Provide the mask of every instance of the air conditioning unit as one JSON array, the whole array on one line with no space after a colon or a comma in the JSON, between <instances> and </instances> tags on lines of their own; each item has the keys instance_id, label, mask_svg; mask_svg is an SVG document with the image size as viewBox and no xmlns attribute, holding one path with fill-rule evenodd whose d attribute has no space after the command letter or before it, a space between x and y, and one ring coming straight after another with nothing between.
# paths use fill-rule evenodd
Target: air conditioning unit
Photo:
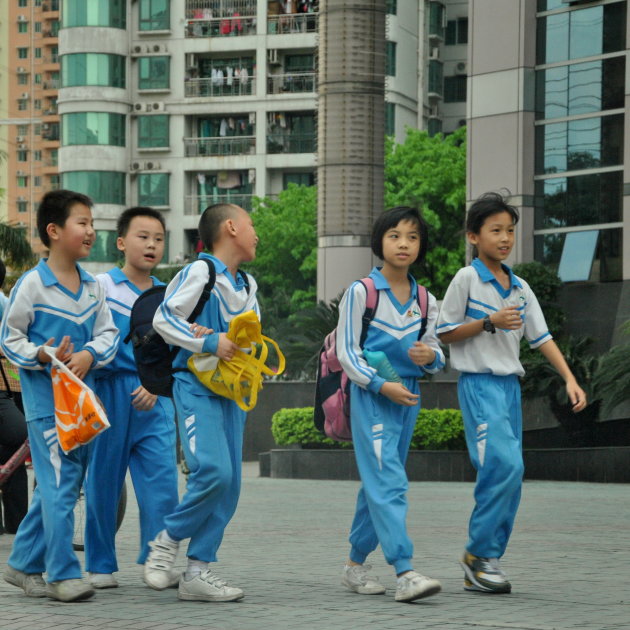
<instances>
[{"instance_id":1,"label":"air conditioning unit","mask_svg":"<svg viewBox=\"0 0 630 630\"><path fill-rule=\"evenodd\" d=\"M268 49L267 52L267 57L268 63L272 65L276 65L280 63L279 58L278 50L276 49Z\"/></svg>"},{"instance_id":2,"label":"air conditioning unit","mask_svg":"<svg viewBox=\"0 0 630 630\"><path fill-rule=\"evenodd\" d=\"M23 202L27 201L26 197L22 196L18 196L17 199L18 202Z\"/></svg>"},{"instance_id":3,"label":"air conditioning unit","mask_svg":"<svg viewBox=\"0 0 630 630\"><path fill-rule=\"evenodd\" d=\"M16 142L19 143L20 143L24 142L25 138L24 136L17 136L16 138Z\"/></svg>"},{"instance_id":4,"label":"air conditioning unit","mask_svg":"<svg viewBox=\"0 0 630 630\"><path fill-rule=\"evenodd\" d=\"M27 22L28 20L26 15L21 14L17 16L17 21L20 22Z\"/></svg>"},{"instance_id":5,"label":"air conditioning unit","mask_svg":"<svg viewBox=\"0 0 630 630\"><path fill-rule=\"evenodd\" d=\"M465 62L458 62L456 65L456 73L459 74L467 74L467 63Z\"/></svg>"},{"instance_id":6,"label":"air conditioning unit","mask_svg":"<svg viewBox=\"0 0 630 630\"><path fill-rule=\"evenodd\" d=\"M133 45L131 49L131 56L135 56L139 55L143 53L143 46L139 45Z\"/></svg>"},{"instance_id":7,"label":"air conditioning unit","mask_svg":"<svg viewBox=\"0 0 630 630\"><path fill-rule=\"evenodd\" d=\"M17 145L18 150L26 150L28 149L28 145L24 143L22 143Z\"/></svg>"},{"instance_id":8,"label":"air conditioning unit","mask_svg":"<svg viewBox=\"0 0 630 630\"><path fill-rule=\"evenodd\" d=\"M429 118L439 118L440 116L438 108L436 105L430 107L429 116Z\"/></svg>"},{"instance_id":9,"label":"air conditioning unit","mask_svg":"<svg viewBox=\"0 0 630 630\"><path fill-rule=\"evenodd\" d=\"M186 68L189 69L197 68L198 64L196 56L192 53L187 53L186 56Z\"/></svg>"},{"instance_id":10,"label":"air conditioning unit","mask_svg":"<svg viewBox=\"0 0 630 630\"><path fill-rule=\"evenodd\" d=\"M430 50L430 59L434 60L438 60L440 57L440 51L439 47L432 47Z\"/></svg>"},{"instance_id":11,"label":"air conditioning unit","mask_svg":"<svg viewBox=\"0 0 630 630\"><path fill-rule=\"evenodd\" d=\"M142 170L144 170L144 164L143 162L135 161L130 164L130 171L132 172L136 172Z\"/></svg>"},{"instance_id":12,"label":"air conditioning unit","mask_svg":"<svg viewBox=\"0 0 630 630\"><path fill-rule=\"evenodd\" d=\"M151 103L148 103L146 107L146 111L150 112L165 111L165 103L163 102L155 102Z\"/></svg>"},{"instance_id":13,"label":"air conditioning unit","mask_svg":"<svg viewBox=\"0 0 630 630\"><path fill-rule=\"evenodd\" d=\"M50 124L49 123L45 123L42 125L42 129L44 130L48 130L50 128Z\"/></svg>"},{"instance_id":14,"label":"air conditioning unit","mask_svg":"<svg viewBox=\"0 0 630 630\"><path fill-rule=\"evenodd\" d=\"M137 102L139 103L134 103L132 106L132 112L136 113L139 112L145 111L145 103L141 103Z\"/></svg>"},{"instance_id":15,"label":"air conditioning unit","mask_svg":"<svg viewBox=\"0 0 630 630\"><path fill-rule=\"evenodd\" d=\"M19 74L23 74L27 72L27 69L24 67L17 67L17 73Z\"/></svg>"},{"instance_id":16,"label":"air conditioning unit","mask_svg":"<svg viewBox=\"0 0 630 630\"><path fill-rule=\"evenodd\" d=\"M29 99L29 93L25 92L20 95L20 99L22 100Z\"/></svg>"},{"instance_id":17,"label":"air conditioning unit","mask_svg":"<svg viewBox=\"0 0 630 630\"><path fill-rule=\"evenodd\" d=\"M26 176L26 172L21 170L17 170L16 173L17 176Z\"/></svg>"},{"instance_id":18,"label":"air conditioning unit","mask_svg":"<svg viewBox=\"0 0 630 630\"><path fill-rule=\"evenodd\" d=\"M150 53L156 54L157 53L162 53L166 52L166 46L163 44L151 44L147 46L147 52Z\"/></svg>"},{"instance_id":19,"label":"air conditioning unit","mask_svg":"<svg viewBox=\"0 0 630 630\"><path fill-rule=\"evenodd\" d=\"M162 167L161 166L159 162L152 161L149 161L145 162L145 169L148 170L158 170Z\"/></svg>"}]
</instances>

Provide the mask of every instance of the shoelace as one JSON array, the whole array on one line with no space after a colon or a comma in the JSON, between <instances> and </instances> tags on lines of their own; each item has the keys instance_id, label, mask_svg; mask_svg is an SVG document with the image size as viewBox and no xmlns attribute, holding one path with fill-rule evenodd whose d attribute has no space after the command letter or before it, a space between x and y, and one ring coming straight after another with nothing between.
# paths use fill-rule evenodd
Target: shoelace
<instances>
[{"instance_id":1,"label":"shoelace","mask_svg":"<svg viewBox=\"0 0 630 630\"><path fill-rule=\"evenodd\" d=\"M210 570L206 570L200 575L200 579L218 588L222 588L227 586L227 582L221 578L214 574Z\"/></svg>"},{"instance_id":2,"label":"shoelace","mask_svg":"<svg viewBox=\"0 0 630 630\"><path fill-rule=\"evenodd\" d=\"M147 560L147 564L151 568L163 570L170 570L175 560L177 553L177 548L174 549L169 546L158 541L151 541L149 544L152 550Z\"/></svg>"},{"instance_id":3,"label":"shoelace","mask_svg":"<svg viewBox=\"0 0 630 630\"><path fill-rule=\"evenodd\" d=\"M498 573L505 579L507 579L507 576L505 572L501 569L498 558L488 558L487 561L490 566L494 571Z\"/></svg>"}]
</instances>

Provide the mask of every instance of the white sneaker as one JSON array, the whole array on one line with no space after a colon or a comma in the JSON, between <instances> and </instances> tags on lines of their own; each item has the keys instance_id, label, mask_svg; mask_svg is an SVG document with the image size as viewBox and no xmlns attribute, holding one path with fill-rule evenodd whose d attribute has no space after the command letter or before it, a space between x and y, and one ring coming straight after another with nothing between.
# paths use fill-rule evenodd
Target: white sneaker
<instances>
[{"instance_id":1,"label":"white sneaker","mask_svg":"<svg viewBox=\"0 0 630 630\"><path fill-rule=\"evenodd\" d=\"M179 583L178 598L182 600L197 601L206 601L223 602L241 600L244 596L244 592L240 588L228 586L226 582L208 570L187 581L184 574Z\"/></svg>"},{"instance_id":2,"label":"white sneaker","mask_svg":"<svg viewBox=\"0 0 630 630\"><path fill-rule=\"evenodd\" d=\"M50 598L65 602L70 602L88 599L94 595L94 590L88 582L83 579L68 579L55 582L48 583L46 595Z\"/></svg>"},{"instance_id":3,"label":"white sneaker","mask_svg":"<svg viewBox=\"0 0 630 630\"><path fill-rule=\"evenodd\" d=\"M23 589L26 596L33 597L46 597L46 584L40 573L32 574L27 574L8 565L4 574L4 580L13 585Z\"/></svg>"},{"instance_id":4,"label":"white sneaker","mask_svg":"<svg viewBox=\"0 0 630 630\"><path fill-rule=\"evenodd\" d=\"M372 568L371 565L349 565L345 564L343 569L341 581L341 584L350 590L357 593L370 595L377 594L382 594L386 592L386 588L379 582L377 577L368 576L368 571Z\"/></svg>"},{"instance_id":5,"label":"white sneaker","mask_svg":"<svg viewBox=\"0 0 630 630\"><path fill-rule=\"evenodd\" d=\"M156 590L163 590L173 585L173 566L175 562L178 550L179 544L160 539L160 533L157 538L149 543L151 550L144 564L143 578L145 583L150 587Z\"/></svg>"},{"instance_id":6,"label":"white sneaker","mask_svg":"<svg viewBox=\"0 0 630 630\"><path fill-rule=\"evenodd\" d=\"M113 574L109 573L94 573L88 572L88 581L94 588L98 589L117 588L119 584Z\"/></svg>"},{"instance_id":7,"label":"white sneaker","mask_svg":"<svg viewBox=\"0 0 630 630\"><path fill-rule=\"evenodd\" d=\"M409 602L436 594L441 591L441 585L439 581L422 575L414 571L410 571L397 579L397 588L395 596L395 601L405 602Z\"/></svg>"}]
</instances>

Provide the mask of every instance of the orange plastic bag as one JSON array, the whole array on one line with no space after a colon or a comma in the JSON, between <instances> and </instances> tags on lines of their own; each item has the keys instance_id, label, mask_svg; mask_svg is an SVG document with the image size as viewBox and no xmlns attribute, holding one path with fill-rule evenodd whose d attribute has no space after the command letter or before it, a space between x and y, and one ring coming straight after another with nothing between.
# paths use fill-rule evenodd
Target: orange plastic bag
<instances>
[{"instance_id":1,"label":"orange plastic bag","mask_svg":"<svg viewBox=\"0 0 630 630\"><path fill-rule=\"evenodd\" d=\"M66 453L80 446L88 443L104 430L110 427L106 414L96 395L85 383L76 376L58 359L54 355L56 348L44 347L52 362L51 375L54 399L55 418L58 440L62 450Z\"/></svg>"}]
</instances>

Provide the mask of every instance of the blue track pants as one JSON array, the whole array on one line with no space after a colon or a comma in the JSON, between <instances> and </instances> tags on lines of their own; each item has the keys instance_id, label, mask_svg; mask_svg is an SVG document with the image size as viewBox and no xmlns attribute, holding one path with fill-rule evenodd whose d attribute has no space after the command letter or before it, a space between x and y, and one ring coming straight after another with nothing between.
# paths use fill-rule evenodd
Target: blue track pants
<instances>
[{"instance_id":1,"label":"blue track pants","mask_svg":"<svg viewBox=\"0 0 630 630\"><path fill-rule=\"evenodd\" d=\"M458 384L458 396L463 415L467 445L471 461L477 472L475 491L475 506L470 519L467 550L478 557L499 558L504 554L513 526L520 499L524 468L522 454L522 418L520 385L517 375L499 376L488 374L461 373Z\"/></svg>"},{"instance_id":2,"label":"blue track pants","mask_svg":"<svg viewBox=\"0 0 630 630\"><path fill-rule=\"evenodd\" d=\"M186 556L200 561L215 562L225 529L236 509L240 493L243 437L246 415L233 401L226 398L207 395L202 396L191 393L185 382L176 381L174 388L174 398L181 441L190 472L185 493L175 511L165 518L165 528L170 537L176 540L190 539Z\"/></svg>"},{"instance_id":3,"label":"blue track pants","mask_svg":"<svg viewBox=\"0 0 630 630\"><path fill-rule=\"evenodd\" d=\"M91 445L81 446L64 455L58 443L54 417L31 420L27 424L33 465L37 483L28 512L18 529L8 563L13 568L29 574L47 572L47 581L51 582L82 577L81 565L72 547L74 524L73 512L83 480Z\"/></svg>"},{"instance_id":4,"label":"blue track pants","mask_svg":"<svg viewBox=\"0 0 630 630\"><path fill-rule=\"evenodd\" d=\"M406 527L408 481L405 469L405 464L421 402L411 407L395 404L384 396L370 392L351 384L351 421L355 455L362 484L358 497L349 539L351 546L350 559L362 564L369 554L380 544L387 561L399 574L412 569L413 545L408 535ZM406 378L404 384L409 390L417 394L420 389L416 378Z\"/></svg>"},{"instance_id":5,"label":"blue track pants","mask_svg":"<svg viewBox=\"0 0 630 630\"><path fill-rule=\"evenodd\" d=\"M149 550L148 544L163 527L163 518L176 507L178 500L176 452L176 432L173 405L169 399L159 398L150 411L138 411L131 404L131 394L140 384L137 375L128 372L96 381L96 392L104 404L111 426L95 440L88 469L85 487L87 512L85 538L86 570L95 573L110 573L118 571L115 546L117 506L127 471L129 468L139 509L140 531L140 550L137 562L143 565Z\"/></svg>"}]
</instances>

